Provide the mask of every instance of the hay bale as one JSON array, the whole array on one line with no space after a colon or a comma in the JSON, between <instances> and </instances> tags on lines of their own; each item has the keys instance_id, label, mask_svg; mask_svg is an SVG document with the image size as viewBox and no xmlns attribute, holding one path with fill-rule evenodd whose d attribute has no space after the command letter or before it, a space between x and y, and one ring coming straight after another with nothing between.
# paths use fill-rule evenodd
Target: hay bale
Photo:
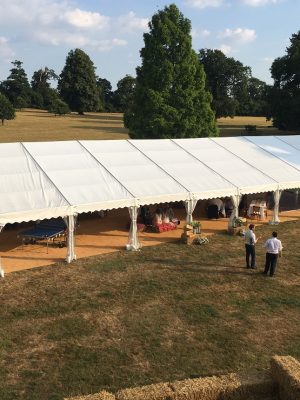
<instances>
[{"instance_id":1,"label":"hay bale","mask_svg":"<svg viewBox=\"0 0 300 400\"><path fill-rule=\"evenodd\" d=\"M239 386L240 382L235 374L229 374L224 376L216 377L210 377L193 379L189 379L182 381L176 381L170 384L175 393L174 400L214 400L227 399L226 395L233 392Z\"/></svg>"},{"instance_id":2,"label":"hay bale","mask_svg":"<svg viewBox=\"0 0 300 400\"><path fill-rule=\"evenodd\" d=\"M167 383L162 383L158 384L155 384L139 387L128 389L121 390L116 393L116 399L119 400L172 400L174 394L172 390Z\"/></svg>"},{"instance_id":3,"label":"hay bale","mask_svg":"<svg viewBox=\"0 0 300 400\"><path fill-rule=\"evenodd\" d=\"M300 364L297 360L290 356L274 356L271 360L271 374L274 381L278 384L280 399L289 400L300 400Z\"/></svg>"},{"instance_id":4,"label":"hay bale","mask_svg":"<svg viewBox=\"0 0 300 400\"><path fill-rule=\"evenodd\" d=\"M242 400L246 399L249 400L256 400L262 398L268 398L274 395L276 390L276 387L274 383L269 374L265 373L261 374L253 373L247 373L247 375L238 375L239 385L233 390L229 393L225 394L221 399L228 400Z\"/></svg>"},{"instance_id":5,"label":"hay bale","mask_svg":"<svg viewBox=\"0 0 300 400\"><path fill-rule=\"evenodd\" d=\"M96 394L92 394L84 396L78 396L70 398L66 398L63 400L115 400L115 396L112 394L106 391L102 391Z\"/></svg>"}]
</instances>

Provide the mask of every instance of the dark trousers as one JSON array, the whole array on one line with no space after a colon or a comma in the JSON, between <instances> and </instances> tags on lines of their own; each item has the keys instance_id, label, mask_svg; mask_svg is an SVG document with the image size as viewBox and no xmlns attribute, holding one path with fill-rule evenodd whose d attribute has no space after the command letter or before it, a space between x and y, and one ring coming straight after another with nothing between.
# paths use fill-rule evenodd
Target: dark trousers
<instances>
[{"instance_id":1,"label":"dark trousers","mask_svg":"<svg viewBox=\"0 0 300 400\"><path fill-rule=\"evenodd\" d=\"M275 272L276 266L277 264L278 254L266 253L266 260L265 265L264 274L267 274L270 269L270 276L273 276Z\"/></svg>"},{"instance_id":2,"label":"dark trousers","mask_svg":"<svg viewBox=\"0 0 300 400\"><path fill-rule=\"evenodd\" d=\"M246 264L247 268L255 268L255 246L253 245L245 244L246 254ZM250 262L250 258L251 260L251 265Z\"/></svg>"}]
</instances>

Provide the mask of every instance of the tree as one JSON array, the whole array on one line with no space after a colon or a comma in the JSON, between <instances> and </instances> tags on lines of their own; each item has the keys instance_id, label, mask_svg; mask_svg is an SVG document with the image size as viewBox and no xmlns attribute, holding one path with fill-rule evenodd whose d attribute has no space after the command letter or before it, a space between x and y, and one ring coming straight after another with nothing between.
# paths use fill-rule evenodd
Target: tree
<instances>
[{"instance_id":1,"label":"tree","mask_svg":"<svg viewBox=\"0 0 300 400\"><path fill-rule=\"evenodd\" d=\"M270 87L265 82L253 77L248 79L247 86L247 95L243 103L239 103L239 115L260 116L267 116L269 112L268 99L268 94Z\"/></svg>"},{"instance_id":2,"label":"tree","mask_svg":"<svg viewBox=\"0 0 300 400\"><path fill-rule=\"evenodd\" d=\"M247 101L247 89L248 81L251 76L251 70L249 67L245 67L242 63L232 58L227 57L221 50L201 49L199 52L199 60L203 66L206 74L206 87L213 96L212 107L216 114L216 118L229 116L232 117L238 113L241 115L243 102Z\"/></svg>"},{"instance_id":3,"label":"tree","mask_svg":"<svg viewBox=\"0 0 300 400\"><path fill-rule=\"evenodd\" d=\"M125 111L132 109L134 95L136 84L136 79L129 75L126 75L125 77L118 81L117 85L117 89L114 93L115 105L118 111L123 112L127 112Z\"/></svg>"},{"instance_id":4,"label":"tree","mask_svg":"<svg viewBox=\"0 0 300 400\"><path fill-rule=\"evenodd\" d=\"M102 78L97 78L97 87L99 92L100 100L100 109L110 112L110 111L114 111L113 98L112 84L106 79Z\"/></svg>"},{"instance_id":5,"label":"tree","mask_svg":"<svg viewBox=\"0 0 300 400\"><path fill-rule=\"evenodd\" d=\"M58 86L58 90L61 97L69 106L71 110L82 114L87 111L99 111L100 105L99 91L97 87L94 64L86 53L79 49L70 50L66 59L66 63L59 77Z\"/></svg>"},{"instance_id":6,"label":"tree","mask_svg":"<svg viewBox=\"0 0 300 400\"><path fill-rule=\"evenodd\" d=\"M52 102L55 95L55 100L59 98L58 94L55 90L50 87L50 79L56 80L59 78L56 74L53 69L50 69L47 67L34 72L31 80L32 94L31 102L33 107L42 108L48 108Z\"/></svg>"},{"instance_id":7,"label":"tree","mask_svg":"<svg viewBox=\"0 0 300 400\"><path fill-rule=\"evenodd\" d=\"M280 129L287 130L296 130L300 128L300 44L300 31L292 36L290 39L290 45L286 50L286 55L275 59L271 67L271 73L275 83L270 91L270 116L273 117L273 124Z\"/></svg>"},{"instance_id":8,"label":"tree","mask_svg":"<svg viewBox=\"0 0 300 400\"><path fill-rule=\"evenodd\" d=\"M2 125L4 125L4 121L6 120L10 120L15 118L15 111L13 106L7 98L6 96L0 93L0 118L2 122Z\"/></svg>"},{"instance_id":9,"label":"tree","mask_svg":"<svg viewBox=\"0 0 300 400\"><path fill-rule=\"evenodd\" d=\"M62 115L69 114L70 112L70 110L67 104L62 100L58 98L56 98L48 107L47 109L49 113L52 113L56 115Z\"/></svg>"},{"instance_id":10,"label":"tree","mask_svg":"<svg viewBox=\"0 0 300 400\"><path fill-rule=\"evenodd\" d=\"M129 129L131 138L175 138L212 136L218 134L214 114L210 106L211 96L205 89L205 74L203 68L198 61L196 53L192 50L191 31L191 23L183 15L173 3L155 14L149 23L150 32L144 34L144 40L145 46L141 50L142 65L137 70L136 87L132 107L124 114L124 123Z\"/></svg>"},{"instance_id":11,"label":"tree","mask_svg":"<svg viewBox=\"0 0 300 400\"><path fill-rule=\"evenodd\" d=\"M25 71L22 67L22 62L17 60L12 62L13 67L10 71L10 74L7 79L1 83L1 92L7 97L14 107L18 108L22 108L30 105L31 89Z\"/></svg>"}]
</instances>

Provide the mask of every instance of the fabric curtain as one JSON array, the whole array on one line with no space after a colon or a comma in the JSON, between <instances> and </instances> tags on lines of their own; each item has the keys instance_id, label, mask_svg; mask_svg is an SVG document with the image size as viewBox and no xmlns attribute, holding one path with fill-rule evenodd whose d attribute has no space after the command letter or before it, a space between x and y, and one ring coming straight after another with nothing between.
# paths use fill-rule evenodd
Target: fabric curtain
<instances>
[{"instance_id":1,"label":"fabric curtain","mask_svg":"<svg viewBox=\"0 0 300 400\"><path fill-rule=\"evenodd\" d=\"M137 225L138 207L136 206L130 206L132 207L128 207L128 209L131 220L130 228L129 233L128 242L126 246L126 249L135 251L141 248L141 246L138 237Z\"/></svg>"},{"instance_id":2,"label":"fabric curtain","mask_svg":"<svg viewBox=\"0 0 300 400\"><path fill-rule=\"evenodd\" d=\"M277 189L274 193L273 191L274 203L273 215L272 217L271 224L276 225L280 223L279 216L279 204L282 192L282 190Z\"/></svg>"},{"instance_id":3,"label":"fabric curtain","mask_svg":"<svg viewBox=\"0 0 300 400\"><path fill-rule=\"evenodd\" d=\"M231 196L232 206L233 204L233 209L228 222L228 227L232 227L234 219L239 217L239 205L241 200L241 196L242 195L239 194Z\"/></svg>"},{"instance_id":4,"label":"fabric curtain","mask_svg":"<svg viewBox=\"0 0 300 400\"><path fill-rule=\"evenodd\" d=\"M75 223L75 218L72 214L71 216L65 217L64 220L66 224L67 228L67 255L66 260L69 264L70 263L74 260L76 260L75 249L75 241L74 237Z\"/></svg>"},{"instance_id":5,"label":"fabric curtain","mask_svg":"<svg viewBox=\"0 0 300 400\"><path fill-rule=\"evenodd\" d=\"M197 200L195 199L191 199L186 201L185 202L185 207L187 216L186 217L186 221L189 225L190 224L193 222L193 218L192 215L194 211L197 204Z\"/></svg>"}]
</instances>

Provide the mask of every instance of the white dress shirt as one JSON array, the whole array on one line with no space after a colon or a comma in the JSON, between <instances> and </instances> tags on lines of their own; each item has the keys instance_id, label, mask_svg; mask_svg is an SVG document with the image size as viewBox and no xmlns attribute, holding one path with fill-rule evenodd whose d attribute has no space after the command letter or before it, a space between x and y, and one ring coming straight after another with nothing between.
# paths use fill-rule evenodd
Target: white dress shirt
<instances>
[{"instance_id":1,"label":"white dress shirt","mask_svg":"<svg viewBox=\"0 0 300 400\"><path fill-rule=\"evenodd\" d=\"M282 244L280 240L275 237L272 237L265 242L264 247L266 247L266 252L269 253L273 254L277 254L282 251Z\"/></svg>"},{"instance_id":2,"label":"white dress shirt","mask_svg":"<svg viewBox=\"0 0 300 400\"><path fill-rule=\"evenodd\" d=\"M252 230L250 229L246 231L245 234L244 239L245 237L245 244L251 245L255 245L256 241L256 236Z\"/></svg>"}]
</instances>

